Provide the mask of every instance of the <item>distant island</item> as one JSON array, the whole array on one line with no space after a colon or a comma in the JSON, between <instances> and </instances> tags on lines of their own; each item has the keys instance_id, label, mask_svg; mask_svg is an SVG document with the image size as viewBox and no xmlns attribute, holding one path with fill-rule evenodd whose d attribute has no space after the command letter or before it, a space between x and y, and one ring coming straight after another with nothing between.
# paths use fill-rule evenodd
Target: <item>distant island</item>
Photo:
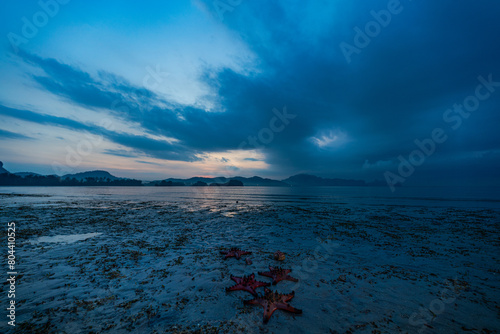
<instances>
[{"instance_id":1,"label":"distant island","mask_svg":"<svg viewBox=\"0 0 500 334\"><path fill-rule=\"evenodd\" d=\"M142 186L171 187L187 186L200 187L207 186L230 187L253 186L292 187L344 186L355 186L359 187L372 186L384 186L385 182L381 181L368 182L361 180L356 180L333 178L335 179L326 178L305 174L298 174L281 181L255 176L247 178L238 176L229 178L223 177L193 177L186 179L171 178L155 181L144 181L133 179L116 177L104 170L98 170L60 176L56 175L42 175L30 172L26 172L12 173L5 169L0 161L0 186Z\"/></svg>"}]
</instances>

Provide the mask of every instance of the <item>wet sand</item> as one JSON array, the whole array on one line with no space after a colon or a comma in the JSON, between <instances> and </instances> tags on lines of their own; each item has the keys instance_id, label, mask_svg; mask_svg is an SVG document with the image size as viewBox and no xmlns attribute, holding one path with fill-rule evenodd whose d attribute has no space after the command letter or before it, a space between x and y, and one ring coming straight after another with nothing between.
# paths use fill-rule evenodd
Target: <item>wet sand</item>
<instances>
[{"instance_id":1,"label":"wet sand","mask_svg":"<svg viewBox=\"0 0 500 334\"><path fill-rule=\"evenodd\" d=\"M5 205L0 208L0 223L16 222L18 271L16 333L242 333L441 333L445 332L500 333L500 210L438 206L421 206L273 203L269 204L215 201L194 201L176 202L91 199L53 201L44 197L24 198L18 201L16 196L0 196ZM269 278L257 275L257 271L267 271L269 265L292 268L291 275L300 282L282 281L272 288L284 293L296 291L289 304L304 311L300 316L277 310L266 325L262 323L262 307L242 304L253 297L245 291L225 292L234 283L229 277L255 273L258 280L270 282ZM238 260L232 258L225 260L220 250L237 247L254 253ZM277 249L287 254L284 262L275 261L271 256ZM8 327L4 319L0 325L2 331ZM6 228L1 231L5 241ZM246 257L253 261L246 265Z\"/></svg>"}]
</instances>

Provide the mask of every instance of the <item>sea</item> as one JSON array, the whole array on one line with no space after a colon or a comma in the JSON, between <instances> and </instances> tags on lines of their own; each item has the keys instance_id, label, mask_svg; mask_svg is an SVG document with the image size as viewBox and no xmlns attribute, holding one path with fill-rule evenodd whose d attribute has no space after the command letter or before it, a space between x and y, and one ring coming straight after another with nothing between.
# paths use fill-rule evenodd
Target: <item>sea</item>
<instances>
[{"instance_id":1,"label":"sea","mask_svg":"<svg viewBox=\"0 0 500 334\"><path fill-rule=\"evenodd\" d=\"M281 203L286 205L290 204L311 205L319 204L354 205L387 205L449 207L474 208L500 208L500 187L401 187L392 192L388 187L186 187L104 187L0 187L0 194L36 195L32 198L24 196L12 198L17 202L25 200L31 202L89 200L163 201L170 202L196 201L209 202L244 202L250 204L272 203L276 205Z\"/></svg>"}]
</instances>

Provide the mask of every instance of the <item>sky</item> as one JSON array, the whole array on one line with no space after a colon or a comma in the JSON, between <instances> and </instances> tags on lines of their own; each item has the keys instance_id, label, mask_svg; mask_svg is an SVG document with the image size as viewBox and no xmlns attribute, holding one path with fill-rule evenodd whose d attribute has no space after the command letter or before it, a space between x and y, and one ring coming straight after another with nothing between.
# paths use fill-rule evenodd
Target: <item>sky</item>
<instances>
[{"instance_id":1,"label":"sky","mask_svg":"<svg viewBox=\"0 0 500 334\"><path fill-rule=\"evenodd\" d=\"M61 175L104 168L116 176L150 180L172 177L211 176L260 176L281 179L300 173L329 177L387 181L387 185L500 185L500 43L500 3L496 0L468 1L400 0L275 1L245 0L98 1L58 0L25 1L5 0L0 11L0 159L8 171Z\"/></svg>"}]
</instances>

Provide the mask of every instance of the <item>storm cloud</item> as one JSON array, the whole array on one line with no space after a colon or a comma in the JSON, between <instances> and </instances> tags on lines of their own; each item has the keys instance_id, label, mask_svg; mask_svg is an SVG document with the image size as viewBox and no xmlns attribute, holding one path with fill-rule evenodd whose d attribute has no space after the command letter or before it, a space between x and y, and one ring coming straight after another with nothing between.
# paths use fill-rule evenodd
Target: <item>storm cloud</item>
<instances>
[{"instance_id":1,"label":"storm cloud","mask_svg":"<svg viewBox=\"0 0 500 334\"><path fill-rule=\"evenodd\" d=\"M448 1L390 1L303 2L293 1L263 2L259 1L245 2L223 13L209 1L196 3L215 25L222 26L248 47L258 60L245 72L229 67L204 67L197 80L209 89L213 107L205 108L200 104L184 104L152 90L130 82L118 73L111 72L104 66L92 75L74 63L63 62L59 56L44 57L33 51L20 51L17 58L39 70L27 75L41 89L71 104L94 111L104 110L123 120L134 124L150 137L112 131L90 124L83 124L68 118L44 115L31 111L1 107L0 115L101 134L111 141L137 152L165 160L198 161L208 153L241 150L248 152L247 161L259 161L250 152L259 151L270 168L265 173L284 176L304 172L330 177L382 179L386 171L397 173L401 155L406 159L418 147L414 142L431 138L434 128L444 129L446 137L418 169L412 182L433 182L448 176L451 183L467 178L471 180L489 175L495 177L500 163L500 132L496 129L500 123L500 62L500 47L496 41L500 33L500 6L497 1L489 0L478 3ZM461 118L461 126L455 129L447 111L466 100L484 80L491 82L489 94L469 116ZM342 46L347 44L358 50L347 56ZM118 150L107 150L108 154L123 156L129 154ZM152 139L151 135L172 138L171 142ZM378 31L366 31L373 23L378 24ZM244 167L237 171L245 175ZM391 15L390 8L398 8ZM282 117L287 113L295 117Z\"/></svg>"}]
</instances>

